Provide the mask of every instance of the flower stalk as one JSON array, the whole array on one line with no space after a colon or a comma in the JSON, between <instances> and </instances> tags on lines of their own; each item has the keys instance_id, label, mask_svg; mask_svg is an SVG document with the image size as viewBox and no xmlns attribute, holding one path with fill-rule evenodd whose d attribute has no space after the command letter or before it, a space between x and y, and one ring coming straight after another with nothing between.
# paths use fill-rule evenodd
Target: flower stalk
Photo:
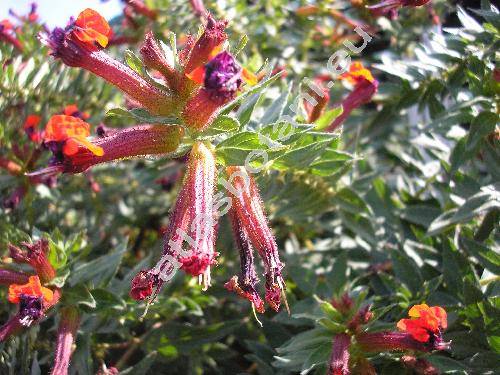
<instances>
[{"instance_id":1,"label":"flower stalk","mask_svg":"<svg viewBox=\"0 0 500 375\"><path fill-rule=\"evenodd\" d=\"M60 309L60 320L57 335L57 341L53 367L50 375L67 375L74 343L80 321L78 309L72 306L68 306Z\"/></svg>"}]
</instances>

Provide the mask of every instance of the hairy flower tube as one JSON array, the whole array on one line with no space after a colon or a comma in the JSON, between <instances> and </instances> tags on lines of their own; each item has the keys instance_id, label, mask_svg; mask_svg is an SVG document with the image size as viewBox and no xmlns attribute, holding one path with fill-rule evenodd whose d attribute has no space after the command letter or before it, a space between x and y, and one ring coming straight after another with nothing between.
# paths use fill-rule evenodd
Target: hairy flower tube
<instances>
[{"instance_id":1,"label":"hairy flower tube","mask_svg":"<svg viewBox=\"0 0 500 375\"><path fill-rule=\"evenodd\" d=\"M163 77L169 87L179 93L183 88L184 79L182 73L176 70L170 61L168 61L162 48L154 37L153 32L148 32L145 36L144 41L140 49L140 53L144 64L149 68L158 71Z\"/></svg>"},{"instance_id":2,"label":"hairy flower tube","mask_svg":"<svg viewBox=\"0 0 500 375\"><path fill-rule=\"evenodd\" d=\"M239 277L234 275L224 286L227 290L236 292L241 297L246 299L250 302L257 312L262 313L265 311L264 303L258 293L256 287L259 280L255 268L253 250L253 248L247 232L238 218L234 207L230 207L229 214L234 239L239 252L241 272Z\"/></svg>"},{"instance_id":3,"label":"hairy flower tube","mask_svg":"<svg viewBox=\"0 0 500 375\"><path fill-rule=\"evenodd\" d=\"M11 244L8 245L11 258L18 263L25 263L30 265L35 270L36 274L40 277L41 281L45 283L50 281L54 278L56 274L55 270L50 263L48 259L49 247L49 242L45 239L41 239L31 244L24 242L20 244L24 249L18 247Z\"/></svg>"},{"instance_id":4,"label":"hairy flower tube","mask_svg":"<svg viewBox=\"0 0 500 375\"><path fill-rule=\"evenodd\" d=\"M97 164L117 160L147 155L159 155L171 153L177 149L183 133L182 128L176 126L154 125L139 125L133 127L107 132L101 137L95 139L90 142L86 140L77 144L76 148L69 148L69 153L64 146L67 141L61 136L61 141L47 145L54 155L49 163L49 167L30 174L30 176L52 175L60 173L80 173ZM72 117L69 123L77 127L82 126L83 121L77 118ZM55 123L55 127L60 126L64 128L69 121ZM64 131L55 129L56 133Z\"/></svg>"},{"instance_id":5,"label":"hairy flower tube","mask_svg":"<svg viewBox=\"0 0 500 375\"><path fill-rule=\"evenodd\" d=\"M184 67L184 74L189 74L197 68L201 67L209 61L211 57L213 57L215 51L220 50L222 45L227 39L227 35L224 30L227 25L227 21L223 20L221 21L217 21L210 15L208 15L206 25L203 34L194 42L192 46L188 44L185 51L183 53L185 62Z\"/></svg>"},{"instance_id":6,"label":"hairy flower tube","mask_svg":"<svg viewBox=\"0 0 500 375\"><path fill-rule=\"evenodd\" d=\"M72 346L73 346L79 325L79 313L76 307L70 306L60 309L60 318L57 336L57 341L53 367L51 371L51 375L67 375L72 352Z\"/></svg>"},{"instance_id":7,"label":"hairy flower tube","mask_svg":"<svg viewBox=\"0 0 500 375\"><path fill-rule=\"evenodd\" d=\"M77 20L65 28L55 28L52 32L44 41L50 48L54 57L59 58L68 66L83 68L101 77L118 88L139 104L154 114L167 115L175 111L177 103L173 96L166 92L161 90L143 78L129 67L110 57L102 50L108 43L111 34L111 30L105 19L92 9L86 9L78 16Z\"/></svg>"},{"instance_id":8,"label":"hairy flower tube","mask_svg":"<svg viewBox=\"0 0 500 375\"><path fill-rule=\"evenodd\" d=\"M332 344L332 350L328 366L328 375L350 375L349 366L349 360L350 356L349 349L351 342L351 337L345 333L341 333L334 336Z\"/></svg>"},{"instance_id":9,"label":"hairy flower tube","mask_svg":"<svg viewBox=\"0 0 500 375\"><path fill-rule=\"evenodd\" d=\"M232 201L232 207L234 207L235 215L248 235L250 241L257 251L264 264L265 270L264 276L266 280L265 287L266 291L265 296L265 300L275 311L279 310L281 300L281 296L283 296L285 304L287 304L284 291L286 287L284 280L281 273L284 265L279 258L277 243L271 229L270 229L257 186L252 177L247 173L245 168L241 166L231 166L226 168L226 172L232 182L233 189L230 190Z\"/></svg>"},{"instance_id":10,"label":"hairy flower tube","mask_svg":"<svg viewBox=\"0 0 500 375\"><path fill-rule=\"evenodd\" d=\"M402 7L419 7L426 4L431 0L386 0L366 8L370 9L375 15L382 15L386 13L392 12Z\"/></svg>"},{"instance_id":11,"label":"hairy flower tube","mask_svg":"<svg viewBox=\"0 0 500 375\"><path fill-rule=\"evenodd\" d=\"M353 85L354 89L341 103L343 110L343 112L328 126L327 131L333 131L339 127L349 116L353 110L369 102L378 89L378 81L374 78L369 70L363 67L362 63L356 62L349 67L349 71L340 76L339 78Z\"/></svg>"},{"instance_id":12,"label":"hairy flower tube","mask_svg":"<svg viewBox=\"0 0 500 375\"><path fill-rule=\"evenodd\" d=\"M150 8L142 1L140 0L123 0L135 13L140 14L152 20L156 20L158 13L157 11Z\"/></svg>"},{"instance_id":13,"label":"hairy flower tube","mask_svg":"<svg viewBox=\"0 0 500 375\"><path fill-rule=\"evenodd\" d=\"M164 281L175 272L174 264L177 265L187 273L197 277L206 290L210 285L210 268L215 262L216 253L214 249L215 241L216 223L213 210L213 200L216 176L215 158L212 152L202 142L196 142L191 150L182 187L170 216L170 220L164 238L163 257L154 269L147 271L142 271L132 280L131 297L140 300L145 298L152 294L154 288L158 291Z\"/></svg>"},{"instance_id":14,"label":"hairy flower tube","mask_svg":"<svg viewBox=\"0 0 500 375\"><path fill-rule=\"evenodd\" d=\"M310 102L307 100L304 101L304 105L306 112L308 116L308 123L314 123L318 119L319 119L324 112L327 106L330 99L329 90L319 84L319 79L316 83L317 90L309 89L308 93L315 102Z\"/></svg>"},{"instance_id":15,"label":"hairy flower tube","mask_svg":"<svg viewBox=\"0 0 500 375\"><path fill-rule=\"evenodd\" d=\"M449 348L449 342L445 342L442 336L442 332L447 326L446 311L440 307L430 307L425 304L413 306L409 312L410 319L403 319L398 322L397 327L402 332L387 332L361 333L356 335L356 340L359 346L364 350L371 352L415 350L417 351L428 352L435 350L445 350Z\"/></svg>"},{"instance_id":16,"label":"hairy flower tube","mask_svg":"<svg viewBox=\"0 0 500 375\"><path fill-rule=\"evenodd\" d=\"M28 283L29 279L29 275L25 274L21 272L5 269L0 269L0 285L20 284L24 284Z\"/></svg>"}]
</instances>

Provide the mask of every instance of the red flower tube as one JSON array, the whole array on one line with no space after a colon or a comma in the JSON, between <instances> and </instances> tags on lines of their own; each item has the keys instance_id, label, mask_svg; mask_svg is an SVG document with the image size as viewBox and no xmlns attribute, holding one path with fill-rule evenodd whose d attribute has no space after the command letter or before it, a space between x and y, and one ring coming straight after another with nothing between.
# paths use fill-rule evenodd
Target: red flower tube
<instances>
[{"instance_id":1,"label":"red flower tube","mask_svg":"<svg viewBox=\"0 0 500 375\"><path fill-rule=\"evenodd\" d=\"M207 23L203 33L192 46L188 44L186 47L186 51L183 51L183 55L190 53L186 57L186 62L184 66L184 73L189 74L197 68L202 66L207 63L217 49L219 49L226 39L227 41L227 34L223 31L227 25L227 21L217 21L209 14L207 19Z\"/></svg>"},{"instance_id":2,"label":"red flower tube","mask_svg":"<svg viewBox=\"0 0 500 375\"><path fill-rule=\"evenodd\" d=\"M26 284L29 280L29 275L25 274L24 273L6 269L0 269L0 285L21 284Z\"/></svg>"},{"instance_id":3,"label":"red flower tube","mask_svg":"<svg viewBox=\"0 0 500 375\"><path fill-rule=\"evenodd\" d=\"M51 281L56 276L56 272L48 260L49 244L46 239L41 239L31 244L25 242L21 243L24 249L23 250L11 244L8 245L11 258L17 262L29 264L36 272L42 282L46 283Z\"/></svg>"},{"instance_id":4,"label":"red flower tube","mask_svg":"<svg viewBox=\"0 0 500 375\"><path fill-rule=\"evenodd\" d=\"M67 66L83 68L101 77L115 86L154 114L167 115L175 111L178 104L174 97L156 87L144 79L129 67L110 57L101 50L107 45L111 34L111 29L105 20L96 12L90 9L85 9L78 17L76 21L65 29L58 28L54 29L46 41L52 51L52 55L61 59Z\"/></svg>"},{"instance_id":5,"label":"red flower tube","mask_svg":"<svg viewBox=\"0 0 500 375\"><path fill-rule=\"evenodd\" d=\"M426 4L431 0L386 0L366 8L370 9L375 15L382 15L396 10L402 7L419 7Z\"/></svg>"},{"instance_id":6,"label":"red flower tube","mask_svg":"<svg viewBox=\"0 0 500 375\"><path fill-rule=\"evenodd\" d=\"M349 116L353 110L369 102L378 89L378 81L374 79L374 78L369 70L365 69L361 63L356 62L351 65L348 72L339 77L341 80L345 80L354 85L354 89L342 102L343 112L329 126L325 131L333 131L341 125Z\"/></svg>"},{"instance_id":7,"label":"red flower tube","mask_svg":"<svg viewBox=\"0 0 500 375\"><path fill-rule=\"evenodd\" d=\"M148 18L155 21L158 15L158 11L150 9L143 1L139 0L124 0L126 4L130 6L136 13L143 15Z\"/></svg>"},{"instance_id":8,"label":"red flower tube","mask_svg":"<svg viewBox=\"0 0 500 375\"><path fill-rule=\"evenodd\" d=\"M253 250L248 234L238 218L236 212L232 206L229 211L229 215L234 238L239 251L241 272L240 277L234 275L224 286L227 290L236 292L241 297L250 301L257 312L262 313L265 311L264 303L256 290L256 286L259 280L255 268Z\"/></svg>"},{"instance_id":9,"label":"red flower tube","mask_svg":"<svg viewBox=\"0 0 500 375\"><path fill-rule=\"evenodd\" d=\"M180 90L180 86L183 80L183 76L178 72L175 69L167 60L162 49L154 37L153 32L148 32L145 36L143 44L140 49L140 53L142 57L142 60L146 66L159 72L160 72L167 82L170 88L178 92Z\"/></svg>"},{"instance_id":10,"label":"red flower tube","mask_svg":"<svg viewBox=\"0 0 500 375\"><path fill-rule=\"evenodd\" d=\"M13 31L13 27L9 20L6 19L0 22L0 40L2 40L10 44L19 51L23 53L23 46L20 41L16 38L14 33Z\"/></svg>"},{"instance_id":11,"label":"red flower tube","mask_svg":"<svg viewBox=\"0 0 500 375\"><path fill-rule=\"evenodd\" d=\"M145 155L160 155L170 153L176 150L180 142L183 132L182 128L176 126L154 125L140 125L111 132L93 140L79 143L75 148L66 146L67 139L60 137L58 142L48 144L54 155L50 163L49 167L30 174L30 176L49 175L61 173L80 173L97 164ZM71 117L63 123L75 123L79 125L81 120Z\"/></svg>"},{"instance_id":12,"label":"red flower tube","mask_svg":"<svg viewBox=\"0 0 500 375\"><path fill-rule=\"evenodd\" d=\"M330 359L328 366L328 375L350 375L349 364L349 360L350 356L349 349L351 342L351 338L349 335L342 333L334 336L332 346L332 351Z\"/></svg>"},{"instance_id":13,"label":"red flower tube","mask_svg":"<svg viewBox=\"0 0 500 375\"><path fill-rule=\"evenodd\" d=\"M226 168L226 172L233 184L234 191L230 191L235 214L242 226L245 230L252 244L257 250L264 264L266 282L265 287L266 289L265 298L267 302L275 311L279 310L282 295L286 304L285 294L284 291L286 287L284 280L281 273L284 265L279 259L278 248L273 233L269 227L257 186L252 177L248 175L244 167L238 166L231 166Z\"/></svg>"},{"instance_id":14,"label":"red flower tube","mask_svg":"<svg viewBox=\"0 0 500 375\"><path fill-rule=\"evenodd\" d=\"M164 238L163 257L154 269L140 271L132 281L130 294L132 298L139 300L145 299L151 295L154 289L158 292L164 282L170 279L177 268L181 268L187 273L199 277L199 282L204 285L204 290L210 286L210 266L214 264L216 255L214 248L215 244L216 226L213 209L213 199L216 177L215 159L213 154L202 142L196 142L191 150L182 187L170 216L170 220Z\"/></svg>"},{"instance_id":15,"label":"red flower tube","mask_svg":"<svg viewBox=\"0 0 500 375\"><path fill-rule=\"evenodd\" d=\"M60 313L60 320L57 335L57 342L53 369L52 367L51 375L67 375L71 357L72 349L79 325L79 314L78 309L72 306L61 308Z\"/></svg>"}]
</instances>

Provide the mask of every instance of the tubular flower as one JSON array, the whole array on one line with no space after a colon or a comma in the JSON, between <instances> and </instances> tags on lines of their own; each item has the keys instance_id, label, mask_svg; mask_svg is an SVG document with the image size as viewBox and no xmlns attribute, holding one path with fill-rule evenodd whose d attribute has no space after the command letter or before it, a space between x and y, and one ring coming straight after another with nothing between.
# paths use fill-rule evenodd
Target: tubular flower
<instances>
[{"instance_id":1,"label":"tubular flower","mask_svg":"<svg viewBox=\"0 0 500 375\"><path fill-rule=\"evenodd\" d=\"M43 282L49 282L55 277L56 273L54 269L48 260L49 244L46 239L40 239L32 244L24 243L26 242L21 243L25 250L23 250L11 244L8 245L11 257L17 262L30 264Z\"/></svg>"},{"instance_id":2,"label":"tubular flower","mask_svg":"<svg viewBox=\"0 0 500 375\"><path fill-rule=\"evenodd\" d=\"M410 319L402 319L397 324L398 329L402 332L386 332L364 333L356 335L356 340L363 350L371 352L378 352L392 350L414 350L426 352L437 350L444 350L449 348L449 342L444 342L441 331L447 328L447 318L445 310L439 306L430 307L425 304L421 304L412 307L409 312Z\"/></svg>"},{"instance_id":3,"label":"tubular flower","mask_svg":"<svg viewBox=\"0 0 500 375\"><path fill-rule=\"evenodd\" d=\"M21 42L17 39L14 31L13 30L13 26L11 22L7 19L3 19L5 20L0 21L0 41L2 40L10 44L19 51L22 52L23 50L23 46Z\"/></svg>"},{"instance_id":4,"label":"tubular flower","mask_svg":"<svg viewBox=\"0 0 500 375\"><path fill-rule=\"evenodd\" d=\"M419 7L426 4L431 0L386 0L366 8L370 9L375 15L382 15L391 12L395 11L402 7Z\"/></svg>"},{"instance_id":5,"label":"tubular flower","mask_svg":"<svg viewBox=\"0 0 500 375\"><path fill-rule=\"evenodd\" d=\"M29 275L24 274L24 273L11 270L4 269L0 269L0 285L20 284L24 284L28 283L29 279Z\"/></svg>"},{"instance_id":6,"label":"tubular flower","mask_svg":"<svg viewBox=\"0 0 500 375\"><path fill-rule=\"evenodd\" d=\"M150 9L143 1L139 0L124 0L125 3L135 12L153 20L157 18L158 14L159 13L155 10Z\"/></svg>"},{"instance_id":7,"label":"tubular flower","mask_svg":"<svg viewBox=\"0 0 500 375\"><path fill-rule=\"evenodd\" d=\"M242 69L237 63L231 54L225 51L218 54L205 65L204 72L197 69L194 73L202 73L192 77L194 81L201 81L202 77L203 86L187 103L183 111L182 116L186 123L190 126L198 130L204 130L209 126L215 117L217 109L231 100L235 97L243 82Z\"/></svg>"},{"instance_id":8,"label":"tubular flower","mask_svg":"<svg viewBox=\"0 0 500 375\"><path fill-rule=\"evenodd\" d=\"M441 331L447 328L447 316L446 312L443 308L438 306L430 307L425 304L413 306L409 311L410 319L402 319L398 322L397 327L400 330L411 334L414 339L420 342L427 343L431 338L433 342L437 340L442 340Z\"/></svg>"},{"instance_id":9,"label":"tubular flower","mask_svg":"<svg viewBox=\"0 0 500 375\"><path fill-rule=\"evenodd\" d=\"M67 375L72 351L72 346L75 340L75 339L79 325L79 312L74 306L69 306L61 309L60 316L60 320L57 335L57 341L53 369L52 367L51 375Z\"/></svg>"},{"instance_id":10,"label":"tubular flower","mask_svg":"<svg viewBox=\"0 0 500 375\"><path fill-rule=\"evenodd\" d=\"M31 114L32 115L28 115L24 123L23 128L28 137L34 142L39 143L42 139L43 134L41 132L37 130L41 120L41 117L37 115Z\"/></svg>"},{"instance_id":11,"label":"tubular flower","mask_svg":"<svg viewBox=\"0 0 500 375\"><path fill-rule=\"evenodd\" d=\"M213 203L216 175L215 158L211 151L201 142L196 142L191 150L182 187L170 216L170 220L164 236L163 255L156 267L150 270L139 272L132 282L130 294L132 298L139 300L149 297L153 292L157 293L164 282L169 280L175 272L176 268L181 268L187 273L198 277L205 290L210 286L210 268L215 262L216 253L214 249L216 232L216 221L214 220Z\"/></svg>"},{"instance_id":12,"label":"tubular flower","mask_svg":"<svg viewBox=\"0 0 500 375\"><path fill-rule=\"evenodd\" d=\"M91 147L83 146L79 145L75 153L69 155L63 152L58 152L60 148L55 148L54 156L49 164L49 167L30 174L30 176L48 175L52 175L60 173L78 173L83 172L92 166L100 163L146 155L159 155L171 153L176 150L180 142L183 132L182 128L176 126L154 125L139 125L133 127L114 131L104 132L102 136L94 140L90 143ZM94 150L99 150L100 155L95 153ZM73 118L82 122L80 119Z\"/></svg>"},{"instance_id":13,"label":"tubular flower","mask_svg":"<svg viewBox=\"0 0 500 375\"><path fill-rule=\"evenodd\" d=\"M350 359L349 349L351 342L351 337L345 333L334 335L332 346L332 351L328 367L328 375L350 375L349 366L349 357Z\"/></svg>"},{"instance_id":14,"label":"tubular flower","mask_svg":"<svg viewBox=\"0 0 500 375\"><path fill-rule=\"evenodd\" d=\"M326 88L319 85L319 79L316 83L315 89L308 90L308 94L314 101L305 100L304 105L306 112L308 115L308 123L314 123L318 119L319 119L324 112L327 105L330 99L329 90Z\"/></svg>"},{"instance_id":15,"label":"tubular flower","mask_svg":"<svg viewBox=\"0 0 500 375\"><path fill-rule=\"evenodd\" d=\"M358 108L360 106L369 102L378 89L378 81L374 78L369 70L363 67L362 63L356 62L350 65L349 71L340 76L339 78L353 85L354 89L341 103L343 111L329 126L326 130L329 131L333 131L345 121L354 109Z\"/></svg>"},{"instance_id":16,"label":"tubular flower","mask_svg":"<svg viewBox=\"0 0 500 375\"><path fill-rule=\"evenodd\" d=\"M54 299L54 294L52 290L42 286L38 277L39 276L30 276L27 284L13 284L9 286L8 297L9 302L19 304L19 308L18 319L22 326L30 326L35 321L39 320L43 315L44 309L52 304Z\"/></svg>"},{"instance_id":17,"label":"tubular flower","mask_svg":"<svg viewBox=\"0 0 500 375\"><path fill-rule=\"evenodd\" d=\"M190 0L190 4L195 15L199 17L202 17L206 15L207 13L207 11L204 5L203 0Z\"/></svg>"},{"instance_id":18,"label":"tubular flower","mask_svg":"<svg viewBox=\"0 0 500 375\"><path fill-rule=\"evenodd\" d=\"M43 40L50 48L54 57L59 58L67 65L73 67L81 67L101 77L118 88L139 104L155 114L162 115L172 114L178 104L173 97L144 79L129 67L110 57L101 49L107 45L111 30L105 20L96 12L91 9L87 9L80 14L77 20L64 29L56 28Z\"/></svg>"},{"instance_id":19,"label":"tubular flower","mask_svg":"<svg viewBox=\"0 0 500 375\"><path fill-rule=\"evenodd\" d=\"M77 154L80 148L84 148L88 150L93 154L97 156L103 156L104 152L102 148L92 143L86 139L90 134L90 125L79 118L65 115L53 115L46 126L44 136L44 143L54 154L55 158L64 158L64 156L71 156Z\"/></svg>"},{"instance_id":20,"label":"tubular flower","mask_svg":"<svg viewBox=\"0 0 500 375\"><path fill-rule=\"evenodd\" d=\"M281 298L283 296L285 304L287 304L284 291L286 287L281 272L284 266L279 259L278 248L273 234L270 228L264 211L262 202L255 182L251 176L249 176L244 167L238 166L226 167L226 172L232 181L233 186L230 190L232 201L232 208L234 205L235 215L248 235L251 243L257 250L259 255L264 263L265 271L264 275L266 280L265 287L266 289L265 298L267 302L275 311L279 310Z\"/></svg>"},{"instance_id":21,"label":"tubular flower","mask_svg":"<svg viewBox=\"0 0 500 375\"><path fill-rule=\"evenodd\" d=\"M167 59L161 47L154 37L153 32L148 32L145 36L143 44L140 49L140 53L143 61L146 66L159 72L166 80L169 87L177 91L179 90L182 79L182 74L176 71L174 66Z\"/></svg>"},{"instance_id":22,"label":"tubular flower","mask_svg":"<svg viewBox=\"0 0 500 375\"><path fill-rule=\"evenodd\" d=\"M239 251L241 272L240 277L234 276L224 285L227 290L236 292L241 297L250 301L255 310L262 314L265 310L264 303L256 290L256 286L259 281L255 269L253 250L248 234L238 218L233 207L229 211L229 212L233 234L237 247Z\"/></svg>"},{"instance_id":23,"label":"tubular flower","mask_svg":"<svg viewBox=\"0 0 500 375\"><path fill-rule=\"evenodd\" d=\"M184 73L189 74L198 67L201 67L208 62L211 57L213 57L214 51L220 50L221 46L227 39L227 34L223 31L227 25L227 21L217 21L209 14L207 18L207 23L203 33L191 47L190 43L186 46L187 50L183 54L188 54L184 67Z\"/></svg>"}]
</instances>

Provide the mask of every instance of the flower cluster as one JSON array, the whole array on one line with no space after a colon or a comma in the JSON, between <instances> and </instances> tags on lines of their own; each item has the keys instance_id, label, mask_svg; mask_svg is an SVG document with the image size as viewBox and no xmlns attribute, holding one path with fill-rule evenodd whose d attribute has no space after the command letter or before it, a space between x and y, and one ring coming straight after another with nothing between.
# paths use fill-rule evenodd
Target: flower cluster
<instances>
[{"instance_id":1,"label":"flower cluster","mask_svg":"<svg viewBox=\"0 0 500 375\"><path fill-rule=\"evenodd\" d=\"M255 84L258 78L239 65L231 54L224 49L226 21L217 21L207 13L205 29L198 38L188 37L184 47L177 56L168 56L152 33L147 33L140 49L143 64L158 80L153 84L150 78L141 75L107 55L104 50L110 37L110 29L105 20L95 11L86 9L64 29L56 28L45 40L51 49L53 56L60 59L67 65L86 69L110 82L125 93L136 106L144 108L153 115L177 117L183 127L173 124L144 124L120 130L98 130L98 137L89 140L90 131L83 119L67 113L52 117L43 136L44 143L53 153L49 167L29 175L34 176L82 172L99 163L138 156L170 154L176 150L183 136L204 131L211 125L220 108L235 98L245 84ZM215 242L217 229L217 220L215 196L216 176L215 156L211 144L196 141L191 149L182 185L165 233L163 257L154 269L140 271L132 281L130 295L137 300L143 300L158 292L164 282L171 278L177 267L198 278L206 290L211 284L210 269L216 262ZM277 245L267 221L255 182L248 175L243 167L228 167L226 172L234 182L236 190L231 192L233 206L230 210L237 243L241 253L242 275L231 279L225 287L250 300L257 311L264 312L264 305L256 290L257 278L253 260L253 247L257 250L265 269L265 300L277 312L284 294L285 284L281 273L283 266L279 259Z\"/></svg>"}]
</instances>

